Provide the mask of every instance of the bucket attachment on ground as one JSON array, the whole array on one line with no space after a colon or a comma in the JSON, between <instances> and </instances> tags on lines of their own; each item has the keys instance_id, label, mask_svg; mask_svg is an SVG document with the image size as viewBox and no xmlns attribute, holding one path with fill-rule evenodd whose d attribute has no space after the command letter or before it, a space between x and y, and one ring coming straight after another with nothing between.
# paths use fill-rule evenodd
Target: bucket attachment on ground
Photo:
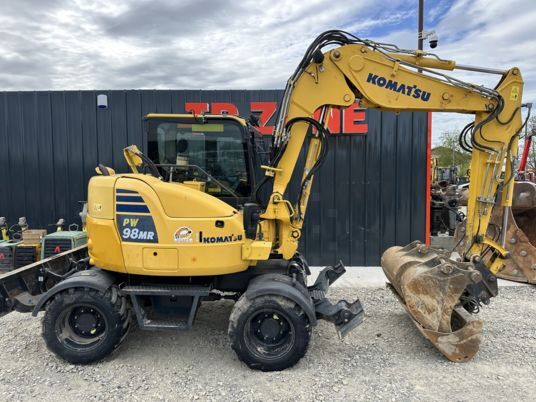
<instances>
[{"instance_id":1,"label":"bucket attachment on ground","mask_svg":"<svg viewBox=\"0 0 536 402\"><path fill-rule=\"evenodd\" d=\"M482 275L470 262L458 262L451 260L443 253L417 241L403 247L396 246L388 249L382 256L381 263L384 272L390 282L392 288L419 330L439 351L451 361L462 362L471 359L478 351L481 339L482 329L482 322L467 312L462 305L460 300L463 296L468 286L476 284L482 281Z\"/></svg>"}]
</instances>

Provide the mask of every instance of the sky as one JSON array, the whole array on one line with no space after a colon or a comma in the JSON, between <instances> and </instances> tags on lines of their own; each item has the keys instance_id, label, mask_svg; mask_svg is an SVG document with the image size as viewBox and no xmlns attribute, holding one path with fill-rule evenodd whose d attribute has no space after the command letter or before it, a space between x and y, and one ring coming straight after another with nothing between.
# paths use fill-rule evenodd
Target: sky
<instances>
[{"instance_id":1,"label":"sky","mask_svg":"<svg viewBox=\"0 0 536 402\"><path fill-rule=\"evenodd\" d=\"M104 0L0 0L0 90L147 89L281 89L309 44L320 33L328 29L343 29L360 37L393 43L405 48L416 48L417 14L417 0L393 0L380 2L375 0L306 0ZM525 81L524 102L536 101L536 75L533 64L536 59L536 0L425 0L425 30L435 30L439 38L439 46L433 51L446 59L454 59L459 63L504 69L516 66L520 67ZM470 120L469 116L433 113L433 137L436 145L443 131L459 130ZM479 84L494 86L499 76L456 72L453 76Z\"/></svg>"}]
</instances>

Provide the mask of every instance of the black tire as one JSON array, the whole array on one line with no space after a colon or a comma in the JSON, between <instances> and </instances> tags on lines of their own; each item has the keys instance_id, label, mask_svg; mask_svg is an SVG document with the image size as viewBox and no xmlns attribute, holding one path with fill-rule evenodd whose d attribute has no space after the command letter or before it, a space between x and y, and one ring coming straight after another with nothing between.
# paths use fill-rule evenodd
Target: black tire
<instances>
[{"instance_id":1,"label":"black tire","mask_svg":"<svg viewBox=\"0 0 536 402\"><path fill-rule=\"evenodd\" d=\"M284 297L268 295L259 297L249 300L246 295L242 295L235 305L231 313L228 332L232 347L241 361L248 365L252 369L267 371L279 371L293 366L304 356L308 348L312 330L305 312L294 302ZM269 330L274 328L274 322L280 326L277 334L262 330L263 324Z\"/></svg>"},{"instance_id":2,"label":"black tire","mask_svg":"<svg viewBox=\"0 0 536 402\"><path fill-rule=\"evenodd\" d=\"M49 350L61 358L73 364L87 364L101 360L116 350L125 339L131 324L131 311L128 300L120 295L116 287L112 287L104 293L89 288L72 288L56 294L47 307L42 323L42 335Z\"/></svg>"}]
</instances>

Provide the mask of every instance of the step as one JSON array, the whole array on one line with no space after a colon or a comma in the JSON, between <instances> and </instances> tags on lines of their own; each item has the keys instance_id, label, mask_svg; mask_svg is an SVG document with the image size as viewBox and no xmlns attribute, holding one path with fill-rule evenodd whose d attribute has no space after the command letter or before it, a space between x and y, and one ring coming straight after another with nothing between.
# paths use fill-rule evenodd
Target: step
<instances>
[{"instance_id":1,"label":"step","mask_svg":"<svg viewBox=\"0 0 536 402\"><path fill-rule=\"evenodd\" d=\"M211 289L210 287L206 287L194 285L145 285L141 286L126 286L121 289L121 293L132 295L142 295L165 296L208 296Z\"/></svg>"},{"instance_id":2,"label":"step","mask_svg":"<svg viewBox=\"0 0 536 402\"><path fill-rule=\"evenodd\" d=\"M176 330L187 330L191 328L191 324L190 326L187 320L164 320L160 319L156 320L145 318L143 322L143 329L154 329L171 330L175 329Z\"/></svg>"}]
</instances>

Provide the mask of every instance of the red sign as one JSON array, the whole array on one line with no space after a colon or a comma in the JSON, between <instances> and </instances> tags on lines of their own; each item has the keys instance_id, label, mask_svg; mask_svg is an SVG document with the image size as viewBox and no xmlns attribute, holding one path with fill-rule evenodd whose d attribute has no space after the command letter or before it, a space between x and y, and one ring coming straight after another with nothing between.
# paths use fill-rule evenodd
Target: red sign
<instances>
[{"instance_id":1,"label":"red sign","mask_svg":"<svg viewBox=\"0 0 536 402\"><path fill-rule=\"evenodd\" d=\"M5 253L0 253L0 260L4 260L6 258L4 254Z\"/></svg>"},{"instance_id":2,"label":"red sign","mask_svg":"<svg viewBox=\"0 0 536 402\"><path fill-rule=\"evenodd\" d=\"M368 132L368 125L366 122L366 113L365 109L359 107L359 103L355 103L354 105L341 111L340 109L332 109L328 122L328 128L332 134L364 134ZM188 112L192 112L197 114L208 113L216 114L227 113L231 115L240 115L237 106L232 103L218 102L209 103L199 102L185 102L184 109ZM255 113L259 115L260 125L259 129L262 134L269 135L273 132L274 126L269 124L271 120L275 115L277 108L277 102L250 102L250 112ZM319 110L314 115L315 119L319 117Z\"/></svg>"},{"instance_id":3,"label":"red sign","mask_svg":"<svg viewBox=\"0 0 536 402\"><path fill-rule=\"evenodd\" d=\"M59 245L55 247L54 252L56 254L57 254L61 253L61 249Z\"/></svg>"}]
</instances>

